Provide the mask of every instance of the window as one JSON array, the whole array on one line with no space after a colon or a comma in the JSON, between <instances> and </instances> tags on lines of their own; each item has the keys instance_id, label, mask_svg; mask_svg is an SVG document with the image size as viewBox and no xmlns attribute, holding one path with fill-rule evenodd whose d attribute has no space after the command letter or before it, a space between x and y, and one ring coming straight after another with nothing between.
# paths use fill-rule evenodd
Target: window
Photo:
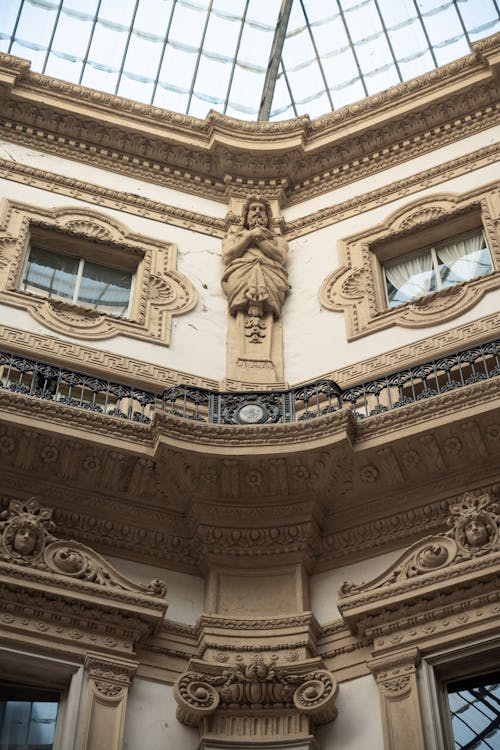
<instances>
[{"instance_id":1,"label":"window","mask_svg":"<svg viewBox=\"0 0 500 750\"><path fill-rule=\"evenodd\" d=\"M415 252L402 258L384 265L384 273L388 307L395 307L411 300L483 275L492 270L491 257L482 231L478 230Z\"/></svg>"},{"instance_id":2,"label":"window","mask_svg":"<svg viewBox=\"0 0 500 750\"><path fill-rule=\"evenodd\" d=\"M128 316L132 281L132 273L126 270L104 266L86 259L52 251L32 244L21 283L21 289L41 296L66 300L71 303L93 308L102 312L121 317Z\"/></svg>"},{"instance_id":3,"label":"window","mask_svg":"<svg viewBox=\"0 0 500 750\"><path fill-rule=\"evenodd\" d=\"M451 717L452 731L455 750L493 750L500 747L500 671L491 674L448 683L447 688L449 709Z\"/></svg>"},{"instance_id":4,"label":"window","mask_svg":"<svg viewBox=\"0 0 500 750\"><path fill-rule=\"evenodd\" d=\"M32 688L12 683L5 682L0 684L0 750L52 750L54 742L59 704L59 693L41 688Z\"/></svg>"}]
</instances>

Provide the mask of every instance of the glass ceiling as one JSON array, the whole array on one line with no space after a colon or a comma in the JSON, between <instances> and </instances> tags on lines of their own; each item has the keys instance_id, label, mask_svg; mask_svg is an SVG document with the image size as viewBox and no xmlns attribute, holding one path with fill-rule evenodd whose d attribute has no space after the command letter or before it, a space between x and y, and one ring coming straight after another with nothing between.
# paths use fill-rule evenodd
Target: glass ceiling
<instances>
[{"instance_id":1,"label":"glass ceiling","mask_svg":"<svg viewBox=\"0 0 500 750\"><path fill-rule=\"evenodd\" d=\"M469 53L471 43L500 30L500 0L254 0L0 0L0 50L32 60L32 70L99 90L202 118L212 109L243 120L279 120L306 114L313 118L414 77Z\"/></svg>"}]
</instances>

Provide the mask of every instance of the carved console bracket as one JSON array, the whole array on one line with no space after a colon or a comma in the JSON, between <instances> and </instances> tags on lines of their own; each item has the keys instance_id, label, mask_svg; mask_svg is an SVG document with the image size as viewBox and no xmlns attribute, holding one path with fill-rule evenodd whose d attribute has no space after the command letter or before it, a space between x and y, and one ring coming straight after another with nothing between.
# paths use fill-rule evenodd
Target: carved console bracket
<instances>
[{"instance_id":1,"label":"carved console bracket","mask_svg":"<svg viewBox=\"0 0 500 750\"><path fill-rule=\"evenodd\" d=\"M186 725L199 727L203 735L218 734L228 738L235 734L235 727L242 728L246 725L253 725L252 735L268 739L273 736L282 739L288 734L309 736L313 725L331 722L336 716L335 698L338 691L337 683L330 672L323 668L320 659L313 659L287 667L278 667L273 659L267 660L262 656L256 656L230 666L221 667L198 660L192 660L187 671L179 677L174 686L174 695L178 705L177 714L179 720Z\"/></svg>"}]
</instances>

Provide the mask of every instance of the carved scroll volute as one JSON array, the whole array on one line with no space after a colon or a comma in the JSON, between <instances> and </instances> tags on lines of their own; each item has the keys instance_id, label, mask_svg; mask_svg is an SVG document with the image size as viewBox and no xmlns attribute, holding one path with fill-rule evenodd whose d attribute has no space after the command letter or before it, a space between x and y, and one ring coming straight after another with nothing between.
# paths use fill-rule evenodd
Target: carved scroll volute
<instances>
[{"instance_id":1,"label":"carved scroll volute","mask_svg":"<svg viewBox=\"0 0 500 750\"><path fill-rule=\"evenodd\" d=\"M122 750L123 737L128 690L137 669L137 662L121 659L113 659L105 655L95 654L87 654L85 661L86 679L85 706L82 719L82 736L80 746L81 750Z\"/></svg>"},{"instance_id":2,"label":"carved scroll volute","mask_svg":"<svg viewBox=\"0 0 500 750\"><path fill-rule=\"evenodd\" d=\"M202 675L194 672L187 672L179 677L175 683L173 690L175 699L178 705L177 710L177 718L185 725L196 727L200 725L202 719L212 714L218 707L220 700L219 694L215 688L206 681L206 675Z\"/></svg>"},{"instance_id":3,"label":"carved scroll volute","mask_svg":"<svg viewBox=\"0 0 500 750\"><path fill-rule=\"evenodd\" d=\"M293 702L298 711L310 717L315 724L325 724L335 719L337 712L335 701L338 691L338 685L336 681L327 670L319 670L315 672L305 676L303 684L296 689L293 698Z\"/></svg>"}]
</instances>

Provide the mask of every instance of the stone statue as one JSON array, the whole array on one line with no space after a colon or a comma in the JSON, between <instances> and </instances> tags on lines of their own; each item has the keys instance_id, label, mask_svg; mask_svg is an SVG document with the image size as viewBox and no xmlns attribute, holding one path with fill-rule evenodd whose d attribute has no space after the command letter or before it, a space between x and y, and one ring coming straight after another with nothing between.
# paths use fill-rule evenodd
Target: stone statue
<instances>
[{"instance_id":1,"label":"stone statue","mask_svg":"<svg viewBox=\"0 0 500 750\"><path fill-rule=\"evenodd\" d=\"M272 218L270 204L263 198L252 196L246 202L243 207L239 231L227 237L223 243L222 254L224 269L222 280L222 286L228 298L229 312L234 316L240 311L246 313L251 317L261 317L270 312L276 320L280 317L283 303L289 287L287 273L285 266L288 250L288 243L271 229Z\"/></svg>"}]
</instances>

